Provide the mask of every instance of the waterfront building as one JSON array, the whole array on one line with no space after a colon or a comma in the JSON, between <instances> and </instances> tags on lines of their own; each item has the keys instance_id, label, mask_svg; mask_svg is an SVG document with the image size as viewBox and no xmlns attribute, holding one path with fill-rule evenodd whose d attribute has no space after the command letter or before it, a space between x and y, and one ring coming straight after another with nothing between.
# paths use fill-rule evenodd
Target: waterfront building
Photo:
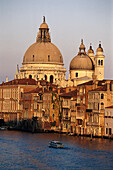
<instances>
[{"instance_id":1,"label":"waterfront building","mask_svg":"<svg viewBox=\"0 0 113 170\"><path fill-rule=\"evenodd\" d=\"M86 133L86 123L87 117L86 110L88 107L88 91L92 89L94 85L95 81L94 83L94 80L91 80L91 81L81 84L77 86L77 98L76 113L76 134L85 135Z\"/></svg>"},{"instance_id":2,"label":"waterfront building","mask_svg":"<svg viewBox=\"0 0 113 170\"><path fill-rule=\"evenodd\" d=\"M20 102L20 99L23 93L31 90L37 87L37 82L35 80L31 79L17 79L4 83L0 84L0 119L4 119L5 122L16 121L20 121L22 118L23 108Z\"/></svg>"},{"instance_id":3,"label":"waterfront building","mask_svg":"<svg viewBox=\"0 0 113 170\"><path fill-rule=\"evenodd\" d=\"M113 104L113 81L108 80L98 81L98 86L97 88L92 90L88 92L88 101L87 118L87 134L91 134L91 133L95 136L103 136L104 134L104 121L105 107L109 106Z\"/></svg>"},{"instance_id":4,"label":"waterfront building","mask_svg":"<svg viewBox=\"0 0 113 170\"><path fill-rule=\"evenodd\" d=\"M104 122L104 129L105 127L104 132L104 136L108 137L112 137L113 139L113 105L107 107L105 107L105 111Z\"/></svg>"},{"instance_id":5,"label":"waterfront building","mask_svg":"<svg viewBox=\"0 0 113 170\"><path fill-rule=\"evenodd\" d=\"M62 132L67 132L65 133L71 132L75 132L76 115L76 111L75 109L76 103L77 91L76 89L71 91L71 87L69 92L67 92L60 94L62 102L62 118L61 122Z\"/></svg>"},{"instance_id":6,"label":"waterfront building","mask_svg":"<svg viewBox=\"0 0 113 170\"><path fill-rule=\"evenodd\" d=\"M57 127L59 123L58 116L57 112L53 113L52 107L54 110L55 108L53 108L52 99L53 90L57 87L56 85L46 82L48 81L43 80L39 80L38 83L38 87L35 89L31 91L29 91L25 93L23 93L23 95L20 101L23 106L23 120L27 120L30 119L35 118L40 126L40 128L46 129L50 129L51 125L51 123L56 122L58 122L55 125L57 124ZM57 108L55 111L60 109Z\"/></svg>"}]
</instances>

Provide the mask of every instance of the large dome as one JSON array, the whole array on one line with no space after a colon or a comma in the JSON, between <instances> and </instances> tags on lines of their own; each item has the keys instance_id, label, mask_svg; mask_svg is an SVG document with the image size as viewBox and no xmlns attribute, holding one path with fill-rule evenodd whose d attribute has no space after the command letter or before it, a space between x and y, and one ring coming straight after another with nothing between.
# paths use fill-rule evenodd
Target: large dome
<instances>
[{"instance_id":1,"label":"large dome","mask_svg":"<svg viewBox=\"0 0 113 170\"><path fill-rule=\"evenodd\" d=\"M32 63L50 63L63 64L63 58L61 52L59 50L53 43L49 42L37 42L33 44L28 48L28 49L25 54L23 60L23 64Z\"/></svg>"},{"instance_id":2,"label":"large dome","mask_svg":"<svg viewBox=\"0 0 113 170\"><path fill-rule=\"evenodd\" d=\"M78 55L73 58L70 64L70 70L94 70L94 66L92 61L87 55L81 54L82 55Z\"/></svg>"}]
</instances>

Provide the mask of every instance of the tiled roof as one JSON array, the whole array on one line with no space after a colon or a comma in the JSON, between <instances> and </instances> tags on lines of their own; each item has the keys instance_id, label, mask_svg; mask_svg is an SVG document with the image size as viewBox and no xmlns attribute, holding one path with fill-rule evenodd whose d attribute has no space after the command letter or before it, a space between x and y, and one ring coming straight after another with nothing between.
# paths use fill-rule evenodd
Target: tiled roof
<instances>
[{"instance_id":1,"label":"tiled roof","mask_svg":"<svg viewBox=\"0 0 113 170\"><path fill-rule=\"evenodd\" d=\"M109 106L104 108L113 108L113 105Z\"/></svg>"},{"instance_id":2,"label":"tiled roof","mask_svg":"<svg viewBox=\"0 0 113 170\"><path fill-rule=\"evenodd\" d=\"M46 81L47 80L40 80L36 81L35 79L30 79L24 78L22 79L16 79L6 82L2 82L4 83L0 84L0 86L9 85L38 85L38 82L40 82L41 86L49 86L54 88L58 86L54 84Z\"/></svg>"},{"instance_id":3,"label":"tiled roof","mask_svg":"<svg viewBox=\"0 0 113 170\"><path fill-rule=\"evenodd\" d=\"M93 85L93 80L90 81L77 85L79 88L79 86L88 85Z\"/></svg>"},{"instance_id":4,"label":"tiled roof","mask_svg":"<svg viewBox=\"0 0 113 170\"><path fill-rule=\"evenodd\" d=\"M77 97L77 89L72 91L71 91L67 93L63 93L59 96L66 97Z\"/></svg>"},{"instance_id":5,"label":"tiled roof","mask_svg":"<svg viewBox=\"0 0 113 170\"><path fill-rule=\"evenodd\" d=\"M8 82L4 82L6 83L3 82L1 85L0 83L0 86L7 85L37 85L37 81L33 79L29 79L23 78L25 79L15 79Z\"/></svg>"},{"instance_id":6,"label":"tiled roof","mask_svg":"<svg viewBox=\"0 0 113 170\"><path fill-rule=\"evenodd\" d=\"M107 91L107 85L106 84L102 86L95 89L89 91Z\"/></svg>"},{"instance_id":7,"label":"tiled roof","mask_svg":"<svg viewBox=\"0 0 113 170\"><path fill-rule=\"evenodd\" d=\"M31 91L26 92L25 94L26 94L30 93L28 94L33 93L40 93L38 92L45 93L51 93L53 91L46 89L48 88L38 88L37 86L37 88Z\"/></svg>"}]
</instances>

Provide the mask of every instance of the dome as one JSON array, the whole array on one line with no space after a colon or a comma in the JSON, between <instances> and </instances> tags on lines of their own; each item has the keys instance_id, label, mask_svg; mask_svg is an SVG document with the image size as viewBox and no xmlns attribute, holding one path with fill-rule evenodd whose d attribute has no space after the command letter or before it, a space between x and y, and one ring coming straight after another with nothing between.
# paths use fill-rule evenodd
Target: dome
<instances>
[{"instance_id":1,"label":"dome","mask_svg":"<svg viewBox=\"0 0 113 170\"><path fill-rule=\"evenodd\" d=\"M83 38L81 41L81 46L80 44L78 55L73 58L70 64L70 70L94 70L94 67L93 62L90 57L86 54L85 49L85 45L83 43Z\"/></svg>"},{"instance_id":2,"label":"dome","mask_svg":"<svg viewBox=\"0 0 113 170\"><path fill-rule=\"evenodd\" d=\"M73 58L70 64L70 70L94 70L94 66L92 61L87 55L81 54L82 55L78 55Z\"/></svg>"},{"instance_id":3,"label":"dome","mask_svg":"<svg viewBox=\"0 0 113 170\"><path fill-rule=\"evenodd\" d=\"M48 26L45 21L45 16L43 16L43 22L40 26L40 29L46 28L44 29L48 28Z\"/></svg>"},{"instance_id":4,"label":"dome","mask_svg":"<svg viewBox=\"0 0 113 170\"><path fill-rule=\"evenodd\" d=\"M48 28L48 25L46 23L42 23L40 26L40 28Z\"/></svg>"},{"instance_id":5,"label":"dome","mask_svg":"<svg viewBox=\"0 0 113 170\"><path fill-rule=\"evenodd\" d=\"M48 64L52 63L61 64L63 65L63 58L61 52L59 50L53 43L49 42L37 42L33 44L27 49L27 50L24 56L23 60L23 64L33 63L33 64L37 63L41 63L43 64L48 63Z\"/></svg>"},{"instance_id":6,"label":"dome","mask_svg":"<svg viewBox=\"0 0 113 170\"><path fill-rule=\"evenodd\" d=\"M101 47L101 43L99 43L99 46L96 51L99 52L103 52L103 48Z\"/></svg>"},{"instance_id":7,"label":"dome","mask_svg":"<svg viewBox=\"0 0 113 170\"><path fill-rule=\"evenodd\" d=\"M92 49L92 45L90 43L90 47L88 51L88 55L89 53L93 53L94 55L94 50Z\"/></svg>"}]
</instances>

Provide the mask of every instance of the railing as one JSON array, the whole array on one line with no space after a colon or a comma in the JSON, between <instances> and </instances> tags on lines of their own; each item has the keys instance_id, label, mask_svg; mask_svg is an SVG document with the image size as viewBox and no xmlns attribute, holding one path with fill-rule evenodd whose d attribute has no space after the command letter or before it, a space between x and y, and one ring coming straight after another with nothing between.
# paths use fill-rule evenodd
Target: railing
<instances>
[{"instance_id":1,"label":"railing","mask_svg":"<svg viewBox=\"0 0 113 170\"><path fill-rule=\"evenodd\" d=\"M85 115L85 113L83 113L77 112L76 117L76 119L84 119Z\"/></svg>"},{"instance_id":2,"label":"railing","mask_svg":"<svg viewBox=\"0 0 113 170\"><path fill-rule=\"evenodd\" d=\"M64 117L61 119L66 120L70 120L70 117L66 116L62 116Z\"/></svg>"},{"instance_id":3,"label":"railing","mask_svg":"<svg viewBox=\"0 0 113 170\"><path fill-rule=\"evenodd\" d=\"M70 108L70 105L63 104L62 107L65 108Z\"/></svg>"},{"instance_id":4,"label":"railing","mask_svg":"<svg viewBox=\"0 0 113 170\"><path fill-rule=\"evenodd\" d=\"M86 124L89 126L99 126L99 123L97 122L87 122Z\"/></svg>"}]
</instances>

